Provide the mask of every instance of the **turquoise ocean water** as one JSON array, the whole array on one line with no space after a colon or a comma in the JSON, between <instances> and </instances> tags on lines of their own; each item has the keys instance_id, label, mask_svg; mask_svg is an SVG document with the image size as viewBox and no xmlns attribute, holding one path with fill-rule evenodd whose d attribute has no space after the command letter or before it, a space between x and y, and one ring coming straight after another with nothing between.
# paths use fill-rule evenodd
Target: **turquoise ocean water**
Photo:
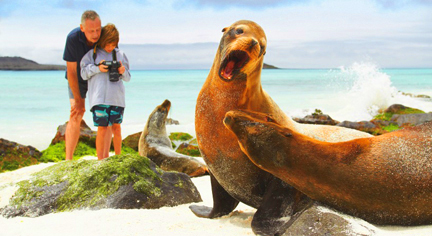
<instances>
[{"instance_id":1,"label":"turquoise ocean water","mask_svg":"<svg viewBox=\"0 0 432 236\"><path fill-rule=\"evenodd\" d=\"M378 111L396 103L421 109L427 112L432 112L432 100L415 98L404 95L400 92L432 96L432 69L380 69L376 65L367 63L355 63L349 67L333 69L292 69L264 70L262 74L262 84L264 89L288 115L300 117L312 113L316 107L338 121L349 120L355 121L370 120ZM31 145L41 150L47 148L55 134L57 127L68 120L70 107L67 92L67 82L62 71L0 71L0 137L26 145ZM194 113L197 96L208 74L208 70L157 70L153 71L132 71L132 80L126 84L126 106L122 131L123 137L141 131L149 115L155 107L167 99L173 103L169 117L180 121L181 125L168 127L168 131L186 131L194 135ZM86 112L84 119L94 131L90 112Z\"/></svg>"}]
</instances>

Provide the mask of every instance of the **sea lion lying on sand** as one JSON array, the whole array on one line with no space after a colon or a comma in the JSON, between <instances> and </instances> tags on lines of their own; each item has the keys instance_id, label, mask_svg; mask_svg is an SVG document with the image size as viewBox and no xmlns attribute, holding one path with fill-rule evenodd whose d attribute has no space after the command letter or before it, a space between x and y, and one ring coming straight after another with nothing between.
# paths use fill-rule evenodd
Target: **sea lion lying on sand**
<instances>
[{"instance_id":1,"label":"sea lion lying on sand","mask_svg":"<svg viewBox=\"0 0 432 236\"><path fill-rule=\"evenodd\" d=\"M406 225L432 224L432 122L396 131L379 136L334 143L324 142L314 139L282 126L269 116L261 113L238 111L227 112L224 122L225 126L235 134L242 150L255 165L281 179L313 199L330 206L342 212L356 216L375 224Z\"/></svg>"},{"instance_id":2,"label":"sea lion lying on sand","mask_svg":"<svg viewBox=\"0 0 432 236\"><path fill-rule=\"evenodd\" d=\"M272 175L255 166L241 150L235 135L224 127L223 122L226 112L231 110L242 109L264 112L272 115L277 122L314 137L330 141L348 140L352 138L370 136L369 134L346 128L336 127L298 124L286 115L262 88L261 83L261 72L267 43L265 33L259 25L251 21L241 20L223 29L223 35L215 57L213 65L197 99L195 123L198 144L202 155L210 171L214 203L213 208L195 205L190 207L197 216L211 218L219 217L231 213L240 201L257 209L252 222L252 229L256 234L273 235L284 231L284 226L293 214L301 209L302 202L306 200L302 194Z\"/></svg>"},{"instance_id":3,"label":"sea lion lying on sand","mask_svg":"<svg viewBox=\"0 0 432 236\"><path fill-rule=\"evenodd\" d=\"M162 169L166 171L176 171L185 173L192 177L208 174L208 170L205 164L193 157L181 154L174 151L170 140L167 135L165 123L171 104L169 100L165 100L162 104L156 107L149 117L139 140L139 144L138 148L140 156L146 156L158 165Z\"/></svg>"}]
</instances>

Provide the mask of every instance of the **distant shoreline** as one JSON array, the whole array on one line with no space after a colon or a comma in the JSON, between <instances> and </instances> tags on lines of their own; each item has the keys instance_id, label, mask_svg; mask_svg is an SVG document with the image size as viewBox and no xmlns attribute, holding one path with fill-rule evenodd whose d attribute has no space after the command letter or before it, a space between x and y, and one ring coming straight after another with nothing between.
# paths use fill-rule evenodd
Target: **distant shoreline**
<instances>
[{"instance_id":1,"label":"distant shoreline","mask_svg":"<svg viewBox=\"0 0 432 236\"><path fill-rule=\"evenodd\" d=\"M43 71L62 70L66 70L66 66L64 65L58 65L40 64L31 60L26 59L21 57L0 57L0 70L17 71Z\"/></svg>"}]
</instances>

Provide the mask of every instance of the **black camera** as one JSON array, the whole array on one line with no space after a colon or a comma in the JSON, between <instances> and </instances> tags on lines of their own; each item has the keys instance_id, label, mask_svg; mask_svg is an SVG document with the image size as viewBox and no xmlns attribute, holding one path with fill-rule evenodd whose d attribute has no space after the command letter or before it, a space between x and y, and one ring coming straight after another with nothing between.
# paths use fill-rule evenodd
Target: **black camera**
<instances>
[{"instance_id":1,"label":"black camera","mask_svg":"<svg viewBox=\"0 0 432 236\"><path fill-rule=\"evenodd\" d=\"M106 66L108 66L109 79L111 82L115 82L119 81L120 75L118 71L118 68L122 66L121 65L119 61L103 61L102 64Z\"/></svg>"}]
</instances>

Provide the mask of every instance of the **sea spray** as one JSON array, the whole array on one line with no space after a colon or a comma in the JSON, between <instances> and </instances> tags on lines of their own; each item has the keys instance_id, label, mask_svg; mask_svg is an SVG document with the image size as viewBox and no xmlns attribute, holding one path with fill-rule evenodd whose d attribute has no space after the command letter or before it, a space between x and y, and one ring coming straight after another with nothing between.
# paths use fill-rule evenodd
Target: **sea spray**
<instances>
[{"instance_id":1,"label":"sea spray","mask_svg":"<svg viewBox=\"0 0 432 236\"><path fill-rule=\"evenodd\" d=\"M328 74L331 78L329 86L334 90L335 94L334 98L338 108L333 106L329 114L340 121L347 120L353 121L370 120L376 115L391 105L398 103L415 108L424 109L429 112L432 108L432 102L426 101L404 95L392 84L391 77L385 73L375 64L367 62L362 63L354 63L348 67L341 67L337 70L331 70Z\"/></svg>"}]
</instances>

